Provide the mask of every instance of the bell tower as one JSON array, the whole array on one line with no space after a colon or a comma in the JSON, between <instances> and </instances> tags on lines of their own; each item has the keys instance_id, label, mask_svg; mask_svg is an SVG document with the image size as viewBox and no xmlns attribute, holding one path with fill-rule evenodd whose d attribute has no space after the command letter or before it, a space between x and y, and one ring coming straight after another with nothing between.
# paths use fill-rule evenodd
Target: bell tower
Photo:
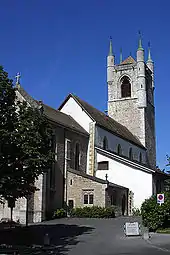
<instances>
[{"instance_id":1,"label":"bell tower","mask_svg":"<svg viewBox=\"0 0 170 255\"><path fill-rule=\"evenodd\" d=\"M144 50L142 46L142 41L141 36L139 33L138 48L136 54L136 60L131 56L123 60L121 51L120 62L116 65L112 50L112 42L110 39L110 47L109 54L107 58L107 73L108 95L108 113L110 117L111 117L121 124L127 127L140 141L147 149L148 166L155 168L156 164L156 155L155 132L155 118L154 95L154 64L151 58L150 46L148 52L148 59L146 64L144 58Z\"/></svg>"}]
</instances>

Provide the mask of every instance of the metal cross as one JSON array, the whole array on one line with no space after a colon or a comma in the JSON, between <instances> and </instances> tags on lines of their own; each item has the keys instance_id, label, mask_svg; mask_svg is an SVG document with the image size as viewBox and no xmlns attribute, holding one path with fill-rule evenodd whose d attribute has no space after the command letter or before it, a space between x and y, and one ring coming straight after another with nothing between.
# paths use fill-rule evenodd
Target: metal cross
<instances>
[{"instance_id":1,"label":"metal cross","mask_svg":"<svg viewBox=\"0 0 170 255\"><path fill-rule=\"evenodd\" d=\"M16 84L20 84L20 78L21 76L19 72L18 72L16 76L15 75L16 80Z\"/></svg>"},{"instance_id":2,"label":"metal cross","mask_svg":"<svg viewBox=\"0 0 170 255\"><path fill-rule=\"evenodd\" d=\"M105 175L106 181L108 181L108 174Z\"/></svg>"}]
</instances>

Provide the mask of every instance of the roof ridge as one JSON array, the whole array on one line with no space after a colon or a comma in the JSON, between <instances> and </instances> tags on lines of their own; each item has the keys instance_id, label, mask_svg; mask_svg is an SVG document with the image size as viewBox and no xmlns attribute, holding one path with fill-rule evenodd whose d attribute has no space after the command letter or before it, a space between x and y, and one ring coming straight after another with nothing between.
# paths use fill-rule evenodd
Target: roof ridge
<instances>
[{"instance_id":1,"label":"roof ridge","mask_svg":"<svg viewBox=\"0 0 170 255\"><path fill-rule=\"evenodd\" d=\"M120 63L120 65L127 64L131 64L136 63L135 59L130 55Z\"/></svg>"},{"instance_id":2,"label":"roof ridge","mask_svg":"<svg viewBox=\"0 0 170 255\"><path fill-rule=\"evenodd\" d=\"M94 115L90 113L83 104L85 104L91 108L92 109L93 109L102 115L102 117L106 117L112 122L121 128L122 128L127 131L127 133L131 135L131 136L135 138L136 139L131 140L126 137L122 135L120 135L120 132L115 132L116 134L124 139L129 140L131 142L136 144L141 147L145 148L140 141L136 135L132 134L132 133L128 128L111 117L107 115L103 112L99 110L87 102L80 98L76 95L72 94L69 94L67 98L69 98L71 96L77 101L78 101L79 105L80 103L81 105L92 118L93 119L97 122L96 123L104 128L107 128L103 126L105 125L101 125L92 115ZM110 132L114 132L112 131L110 130ZM135 140L137 141L134 141Z\"/></svg>"}]
</instances>

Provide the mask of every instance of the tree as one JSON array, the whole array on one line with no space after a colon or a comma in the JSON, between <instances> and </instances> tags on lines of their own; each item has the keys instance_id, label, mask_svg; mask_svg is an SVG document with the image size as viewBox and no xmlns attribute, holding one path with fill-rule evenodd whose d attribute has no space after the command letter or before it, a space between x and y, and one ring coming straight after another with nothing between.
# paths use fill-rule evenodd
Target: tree
<instances>
[{"instance_id":1,"label":"tree","mask_svg":"<svg viewBox=\"0 0 170 255\"><path fill-rule=\"evenodd\" d=\"M1 147L0 152L0 195L7 200L11 209L11 219L12 217L12 209L14 206L14 201L21 197L26 197L37 189L34 184L36 179L38 179L39 175L50 169L54 158L52 143L52 128L49 124L48 121L39 109L28 106L27 102L17 102L16 93L11 80L8 79L8 75L1 66L0 71L0 118L2 121L0 124Z\"/></svg>"}]
</instances>

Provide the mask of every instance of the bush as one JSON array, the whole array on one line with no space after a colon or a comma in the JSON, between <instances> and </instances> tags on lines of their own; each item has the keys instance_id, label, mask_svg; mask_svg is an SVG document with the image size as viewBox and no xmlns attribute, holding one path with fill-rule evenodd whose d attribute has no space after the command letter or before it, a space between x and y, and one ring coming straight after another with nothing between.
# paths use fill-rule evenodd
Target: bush
<instances>
[{"instance_id":1,"label":"bush","mask_svg":"<svg viewBox=\"0 0 170 255\"><path fill-rule=\"evenodd\" d=\"M54 212L53 217L53 219L59 218L63 218L67 216L66 211L63 209L58 209Z\"/></svg>"},{"instance_id":2,"label":"bush","mask_svg":"<svg viewBox=\"0 0 170 255\"><path fill-rule=\"evenodd\" d=\"M144 201L144 202L141 207L141 213L144 226L148 227L150 231L154 231L159 228L164 228L168 226L169 225L170 207L170 194L169 192L165 192L165 202L161 206L157 203L157 199L156 196L152 196L152 197Z\"/></svg>"},{"instance_id":3,"label":"bush","mask_svg":"<svg viewBox=\"0 0 170 255\"><path fill-rule=\"evenodd\" d=\"M133 208L132 211L132 215L135 216L140 216L141 214L140 210L137 208Z\"/></svg>"},{"instance_id":4,"label":"bush","mask_svg":"<svg viewBox=\"0 0 170 255\"><path fill-rule=\"evenodd\" d=\"M87 205L86 207L80 208L75 208L71 210L70 215L71 217L88 218L114 218L115 216L114 208L110 207L105 207L107 208L96 206L88 207Z\"/></svg>"}]
</instances>

